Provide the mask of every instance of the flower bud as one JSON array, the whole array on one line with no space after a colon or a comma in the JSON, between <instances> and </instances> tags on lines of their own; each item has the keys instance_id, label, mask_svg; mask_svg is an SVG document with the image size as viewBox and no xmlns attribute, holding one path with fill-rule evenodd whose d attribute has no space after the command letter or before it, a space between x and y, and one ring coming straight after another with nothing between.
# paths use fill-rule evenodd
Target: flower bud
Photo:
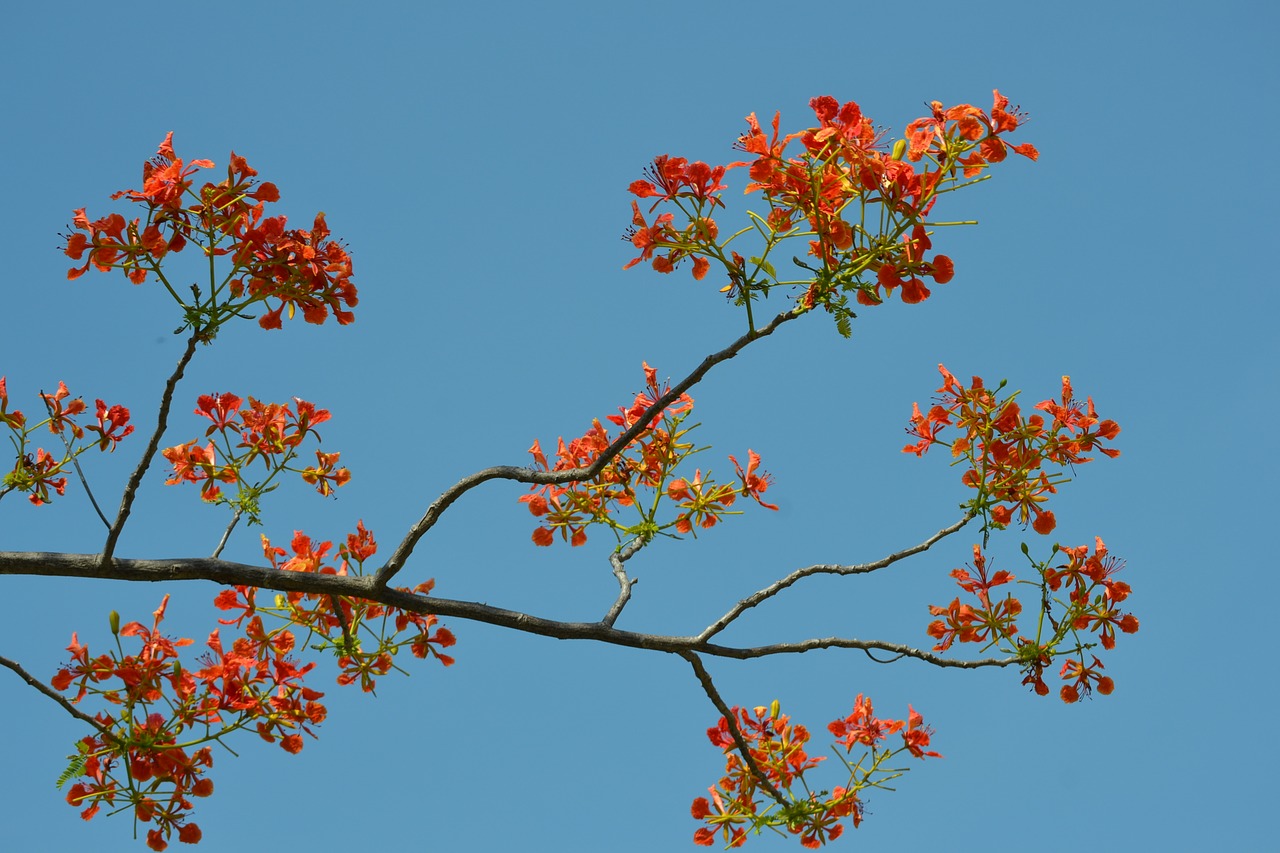
<instances>
[{"instance_id":1,"label":"flower bud","mask_svg":"<svg viewBox=\"0 0 1280 853\"><path fill-rule=\"evenodd\" d=\"M118 611L112 610L109 614L109 626L112 634L118 636L120 628L120 617Z\"/></svg>"},{"instance_id":2,"label":"flower bud","mask_svg":"<svg viewBox=\"0 0 1280 853\"><path fill-rule=\"evenodd\" d=\"M772 701L770 708L770 714L771 718L776 720L780 713L780 705L779 700L776 699Z\"/></svg>"},{"instance_id":3,"label":"flower bud","mask_svg":"<svg viewBox=\"0 0 1280 853\"><path fill-rule=\"evenodd\" d=\"M907 148L907 141L904 139L899 139L894 144L892 151L892 160L897 161L901 161L906 152Z\"/></svg>"}]
</instances>

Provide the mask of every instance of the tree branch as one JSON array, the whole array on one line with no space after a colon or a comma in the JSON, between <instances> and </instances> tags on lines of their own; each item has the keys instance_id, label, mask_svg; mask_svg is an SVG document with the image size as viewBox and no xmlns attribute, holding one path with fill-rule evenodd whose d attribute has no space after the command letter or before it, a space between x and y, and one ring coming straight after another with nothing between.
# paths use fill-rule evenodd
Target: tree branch
<instances>
[{"instance_id":1,"label":"tree branch","mask_svg":"<svg viewBox=\"0 0 1280 853\"><path fill-rule=\"evenodd\" d=\"M613 568L613 574L617 578L620 588L619 595L602 620L602 624L612 627L622 610L630 599L632 587L637 583L639 579L629 579L623 564L649 542L641 537L637 537L628 542L625 546L610 554L609 560Z\"/></svg>"},{"instance_id":2,"label":"tree branch","mask_svg":"<svg viewBox=\"0 0 1280 853\"><path fill-rule=\"evenodd\" d=\"M0 664L12 670L31 686L61 705L72 716L91 725L94 729L106 735L110 735L110 731L93 718L78 709L70 702L47 685L37 679L29 673L18 663L0 655Z\"/></svg>"},{"instance_id":3,"label":"tree branch","mask_svg":"<svg viewBox=\"0 0 1280 853\"><path fill-rule=\"evenodd\" d=\"M632 426L612 442L590 466L559 471L541 472L531 468L512 466L498 466L487 468L463 478L447 490L430 505L420 520L414 524L388 560L374 575L376 584L383 587L399 572L419 541L451 504L468 491L491 479L503 479L536 485L587 481L592 479L648 427L649 422L699 381L716 365L734 357L749 344L771 334L782 324L803 315L802 309L792 309L779 314L765 326L748 332L724 349L706 357L692 373L672 387L641 415Z\"/></svg>"},{"instance_id":4,"label":"tree branch","mask_svg":"<svg viewBox=\"0 0 1280 853\"><path fill-rule=\"evenodd\" d=\"M167 416L170 410L174 391L194 353L199 337L198 332L193 332L175 369L167 381L162 396L157 419L157 425L139 462L127 483L115 522L111 525L99 559L104 568L110 565L118 539L130 514L133 501L143 478L167 428Z\"/></svg>"},{"instance_id":5,"label":"tree branch","mask_svg":"<svg viewBox=\"0 0 1280 853\"><path fill-rule=\"evenodd\" d=\"M684 652L679 655L691 664L706 694L726 721L730 733L733 738L738 751L752 774L771 797L784 807L788 805L787 801L757 764L745 739L741 732L737 719L717 691L708 672L695 653Z\"/></svg>"},{"instance_id":6,"label":"tree branch","mask_svg":"<svg viewBox=\"0 0 1280 853\"><path fill-rule=\"evenodd\" d=\"M955 523L937 532L923 542L905 549L873 562L848 566L828 564L818 564L795 570L791 574L760 590L739 602L715 622L710 625L698 636L698 640L705 641L724 629L743 613L806 577L817 574L829 574L846 575L867 573L882 569L906 557L925 551L942 539L960 530L975 516L971 513Z\"/></svg>"},{"instance_id":7,"label":"tree branch","mask_svg":"<svg viewBox=\"0 0 1280 853\"><path fill-rule=\"evenodd\" d=\"M595 641L626 647L674 653L689 652L741 660L831 648L879 650L940 666L956 668L1003 667L1019 662L1016 657L964 661L950 659L901 644L833 637L741 648L712 644L695 636L670 636L620 630L601 622L563 622L479 603L426 596L379 586L373 576L344 576L285 571L209 558L154 560L117 558L108 566L102 566L100 555L35 552L0 552L0 575L75 577L154 582L188 580L205 580L228 586L242 585L287 592L292 591L364 599L416 613L469 620L554 639Z\"/></svg>"}]
</instances>

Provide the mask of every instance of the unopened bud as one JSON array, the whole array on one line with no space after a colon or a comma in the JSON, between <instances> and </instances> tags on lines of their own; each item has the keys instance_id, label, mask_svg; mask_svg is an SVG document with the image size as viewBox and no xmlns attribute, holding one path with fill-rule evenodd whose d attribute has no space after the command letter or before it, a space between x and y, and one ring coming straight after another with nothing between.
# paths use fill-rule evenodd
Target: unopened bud
<instances>
[{"instance_id":1,"label":"unopened bud","mask_svg":"<svg viewBox=\"0 0 1280 853\"><path fill-rule=\"evenodd\" d=\"M120 628L120 617L118 611L112 610L109 614L109 624L112 635L118 635Z\"/></svg>"},{"instance_id":2,"label":"unopened bud","mask_svg":"<svg viewBox=\"0 0 1280 853\"><path fill-rule=\"evenodd\" d=\"M907 141L904 139L899 139L894 144L892 151L892 160L897 161L901 161L906 152L907 148Z\"/></svg>"},{"instance_id":3,"label":"unopened bud","mask_svg":"<svg viewBox=\"0 0 1280 853\"><path fill-rule=\"evenodd\" d=\"M771 718L776 720L779 716L780 712L780 705L779 700L776 699L771 702L770 711Z\"/></svg>"}]
</instances>

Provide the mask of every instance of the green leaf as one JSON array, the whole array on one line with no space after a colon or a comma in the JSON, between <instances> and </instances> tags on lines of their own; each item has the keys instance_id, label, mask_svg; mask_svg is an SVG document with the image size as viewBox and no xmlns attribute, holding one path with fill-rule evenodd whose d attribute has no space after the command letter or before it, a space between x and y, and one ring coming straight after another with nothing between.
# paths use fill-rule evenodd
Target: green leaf
<instances>
[{"instance_id":1,"label":"green leaf","mask_svg":"<svg viewBox=\"0 0 1280 853\"><path fill-rule=\"evenodd\" d=\"M750 257L749 261L777 281L777 274L775 269L771 263L765 259L756 257Z\"/></svg>"},{"instance_id":2,"label":"green leaf","mask_svg":"<svg viewBox=\"0 0 1280 853\"><path fill-rule=\"evenodd\" d=\"M59 790L71 779L82 775L89 756L88 747L82 742L76 742L77 754L69 757L70 763L57 780L56 786Z\"/></svg>"}]
</instances>

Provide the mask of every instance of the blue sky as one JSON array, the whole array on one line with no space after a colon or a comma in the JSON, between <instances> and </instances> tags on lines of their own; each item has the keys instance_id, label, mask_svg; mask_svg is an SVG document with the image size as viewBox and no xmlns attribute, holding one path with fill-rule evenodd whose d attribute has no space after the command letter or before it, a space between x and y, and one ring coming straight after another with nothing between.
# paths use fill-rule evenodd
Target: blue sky
<instances>
[{"instance_id":1,"label":"blue sky","mask_svg":"<svg viewBox=\"0 0 1280 853\"><path fill-rule=\"evenodd\" d=\"M195 437L194 397L218 390L276 400L298 395L333 410L323 438L355 475L336 501L285 487L269 505L265 533L283 543L295 529L336 540L362 519L387 546L456 478L491 464L525 464L530 441L575 435L638 391L642 359L675 378L740 333L741 319L709 283L623 266L630 183L656 153L724 163L749 111L807 127L812 95L852 99L893 133L935 100L988 107L995 86L1032 114L1020 137L1040 148L1038 164L1016 158L985 184L950 199L953 211L982 225L941 235L958 275L924 304L862 312L846 342L822 319L792 325L715 371L694 393L709 465L754 447L774 474L780 513L749 513L693 541L658 544L629 564L641 581L619 628L692 634L738 599L801 564L867 561L916 542L953 520L964 494L944 460L899 454L909 408L937 388L936 364L1020 387L1031 402L1055 395L1062 373L1122 426L1120 459L1087 465L1055 501L1064 545L1103 539L1123 558L1141 628L1106 658L1117 692L1072 706L1028 694L1012 671L959 673L829 651L748 664L708 662L728 702L749 706L774 699L817 732L866 692L883 713L922 710L943 755L872 798L864 827L831 849L1074 849L1083 844L1168 850L1263 846L1276 766L1271 610L1280 591L1267 544L1277 467L1266 440L1277 415L1275 228L1274 10L1269 4L936 4L591 3L343 4L322 2L172 7L127 3L9 11L11 42L3 56L7 271L0 367L20 408L58 382L146 414L179 353L174 310L161 290L98 274L68 283L56 240L78 206L100 214L171 129L179 155L225 161L232 148L282 190L280 210L302 225L319 209L352 250L362 300L353 327L229 328L189 369L166 445ZM457 666L382 680L376 699L327 685L331 717L297 758L249 741L214 767L216 793L198 809L206 851L285 841L302 849L690 850L689 802L719 777L722 763L702 733L717 717L683 661L665 655L547 640L454 621ZM615 595L604 534L578 549L534 549L519 485L492 483L461 499L417 551L405 580L437 579L437 593L570 620L598 619ZM52 784L81 728L48 700L3 673L1 818L12 850L136 850L127 816L82 823ZM970 557L963 534L888 576L814 583L745 620L731 638L750 644L836 634L926 645L927 604L951 600L950 570ZM103 647L108 609L143 620L168 591L172 629L200 638L211 628L213 584L148 585L5 577L0 653L49 678L72 634ZM226 520L152 470L117 553L142 558L209 553ZM97 551L102 530L82 494L67 499L40 510L12 498L0 505L0 550ZM142 444L136 440L90 470L100 492L116 491ZM1017 570L1022 538L1016 530L992 542L996 567ZM255 561L257 531L240 530L226 556ZM799 849L764 836L747 849Z\"/></svg>"}]
</instances>

